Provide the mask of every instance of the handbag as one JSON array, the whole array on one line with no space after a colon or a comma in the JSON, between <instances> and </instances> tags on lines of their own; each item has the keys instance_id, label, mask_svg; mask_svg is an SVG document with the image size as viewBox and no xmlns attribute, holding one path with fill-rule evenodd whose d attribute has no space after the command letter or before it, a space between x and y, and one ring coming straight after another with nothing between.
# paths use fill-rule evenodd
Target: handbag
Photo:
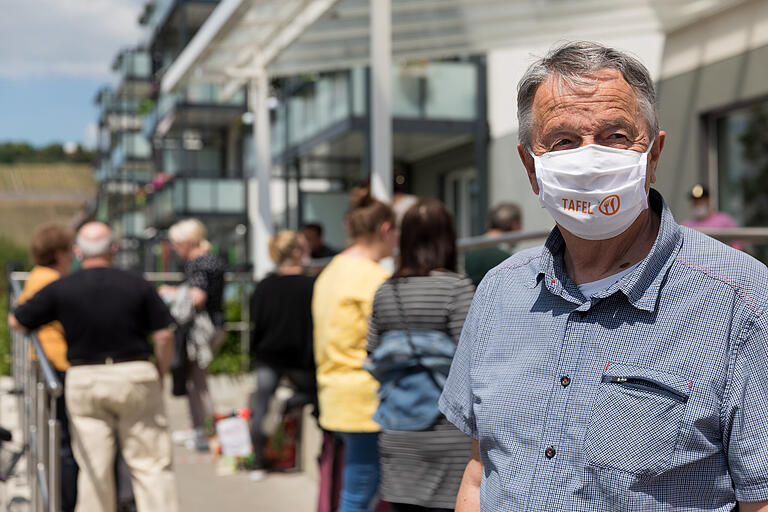
<instances>
[{"instance_id":1,"label":"handbag","mask_svg":"<svg viewBox=\"0 0 768 512\"><path fill-rule=\"evenodd\" d=\"M423 430L432 426L441 415L437 404L448 374L456 346L452 338L444 332L430 329L412 329L408 327L407 316L402 304L397 280L392 285L401 321L404 329L388 331L383 334L380 345L373 351L363 365L380 383L378 394L380 401L373 418L384 430L410 431Z\"/></svg>"}]
</instances>

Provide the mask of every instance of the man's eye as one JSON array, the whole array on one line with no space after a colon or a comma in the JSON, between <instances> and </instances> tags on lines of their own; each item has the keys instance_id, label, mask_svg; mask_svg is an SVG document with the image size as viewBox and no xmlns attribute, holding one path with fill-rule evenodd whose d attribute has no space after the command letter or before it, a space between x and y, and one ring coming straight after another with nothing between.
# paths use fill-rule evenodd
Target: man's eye
<instances>
[{"instance_id":1,"label":"man's eye","mask_svg":"<svg viewBox=\"0 0 768 512\"><path fill-rule=\"evenodd\" d=\"M613 133L608 136L609 139L616 140L625 140L627 139L626 135L625 135L621 133Z\"/></svg>"},{"instance_id":2,"label":"man's eye","mask_svg":"<svg viewBox=\"0 0 768 512\"><path fill-rule=\"evenodd\" d=\"M560 148L572 144L572 141L568 139L560 139L555 142L552 146L553 149Z\"/></svg>"}]
</instances>

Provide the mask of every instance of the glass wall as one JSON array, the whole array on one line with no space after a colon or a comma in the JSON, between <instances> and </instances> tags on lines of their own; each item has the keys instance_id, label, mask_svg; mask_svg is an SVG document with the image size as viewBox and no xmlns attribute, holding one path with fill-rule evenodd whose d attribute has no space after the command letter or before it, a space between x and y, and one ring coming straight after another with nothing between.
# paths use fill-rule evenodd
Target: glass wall
<instances>
[{"instance_id":1,"label":"glass wall","mask_svg":"<svg viewBox=\"0 0 768 512\"><path fill-rule=\"evenodd\" d=\"M716 164L718 208L734 217L741 226L752 227L768 227L768 100L743 108L735 109L729 112L715 116L714 125L716 140ZM748 250L764 262L768 261L768 244L756 244Z\"/></svg>"},{"instance_id":2,"label":"glass wall","mask_svg":"<svg viewBox=\"0 0 768 512\"><path fill-rule=\"evenodd\" d=\"M392 113L395 118L443 121L474 121L477 115L478 92L477 88L478 66L471 62L420 62L395 65L393 72ZM349 71L320 75L310 80L296 93L272 111L271 148L273 155L283 150L286 143L286 121L289 125L288 140L290 145L301 144L336 123L350 117L362 117L366 115L366 69L356 68Z\"/></svg>"},{"instance_id":3,"label":"glass wall","mask_svg":"<svg viewBox=\"0 0 768 512\"><path fill-rule=\"evenodd\" d=\"M732 215L743 226L768 226L768 101L751 106L731 111L716 118L715 123L717 146L717 157L716 161L719 209Z\"/></svg>"},{"instance_id":4,"label":"glass wall","mask_svg":"<svg viewBox=\"0 0 768 512\"><path fill-rule=\"evenodd\" d=\"M167 184L152 196L152 223L168 223L177 217L189 215L222 214L244 214L246 202L244 181L235 179L218 179L191 178L187 179L177 179Z\"/></svg>"}]
</instances>

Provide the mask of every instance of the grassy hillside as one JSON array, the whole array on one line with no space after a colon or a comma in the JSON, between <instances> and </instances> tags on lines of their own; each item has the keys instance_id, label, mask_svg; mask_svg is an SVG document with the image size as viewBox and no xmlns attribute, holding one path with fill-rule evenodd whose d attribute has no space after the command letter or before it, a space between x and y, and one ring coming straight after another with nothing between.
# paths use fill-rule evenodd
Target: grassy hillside
<instances>
[{"instance_id":1,"label":"grassy hillside","mask_svg":"<svg viewBox=\"0 0 768 512\"><path fill-rule=\"evenodd\" d=\"M83 205L89 199L95 195L96 191L92 167L87 164L12 164L0 165L0 235L22 246L27 246L29 233L40 223L53 220L67 222Z\"/></svg>"}]
</instances>

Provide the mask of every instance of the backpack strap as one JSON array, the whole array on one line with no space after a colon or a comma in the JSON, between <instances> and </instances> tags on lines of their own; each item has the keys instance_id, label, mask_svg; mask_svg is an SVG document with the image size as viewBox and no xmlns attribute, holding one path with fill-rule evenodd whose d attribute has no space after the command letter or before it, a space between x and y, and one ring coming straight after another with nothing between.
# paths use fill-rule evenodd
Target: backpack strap
<instances>
[{"instance_id":1,"label":"backpack strap","mask_svg":"<svg viewBox=\"0 0 768 512\"><path fill-rule=\"evenodd\" d=\"M399 311L400 319L406 334L406 340L418 364L427 374L432 382L436 385L438 389L442 389L442 388L434 374L432 369L423 364L421 358L422 354L419 353L413 343L411 330L408 323L407 314L403 306L399 290L399 282L400 278L393 279L393 290L396 303Z\"/></svg>"}]
</instances>

